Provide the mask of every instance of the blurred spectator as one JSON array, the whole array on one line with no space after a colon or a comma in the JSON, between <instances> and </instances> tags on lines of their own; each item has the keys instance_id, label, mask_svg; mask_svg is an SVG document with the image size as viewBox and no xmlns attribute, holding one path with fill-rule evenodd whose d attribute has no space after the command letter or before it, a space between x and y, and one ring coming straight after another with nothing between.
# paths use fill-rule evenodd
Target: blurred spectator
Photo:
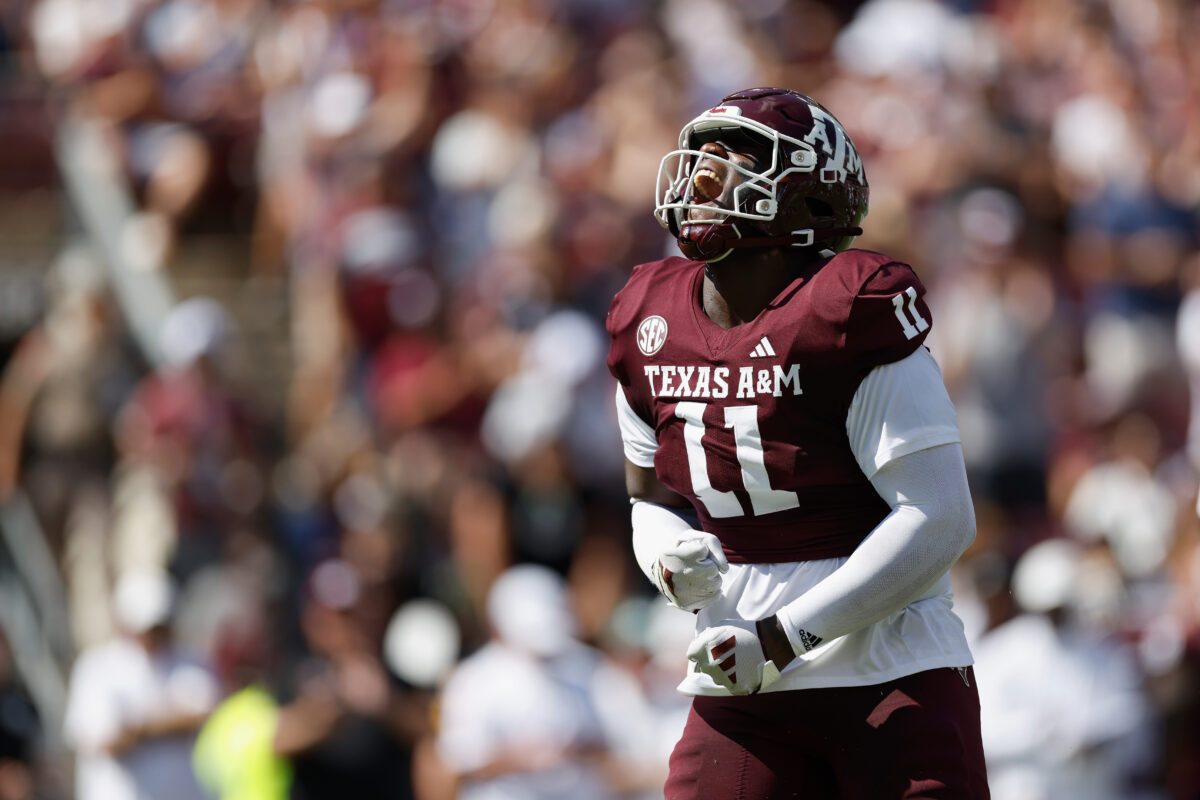
<instances>
[{"instance_id":1,"label":"blurred spectator","mask_svg":"<svg viewBox=\"0 0 1200 800\"><path fill-rule=\"evenodd\" d=\"M412 720L438 686L416 687L380 661L388 617L406 598L429 597L452 611L465 659L496 650L487 633L487 591L509 564L534 561L567 575L581 603L578 632L649 693L659 731L673 724L670 682L643 645L611 633L616 622L642 599L619 521L625 501L608 377L595 361L595 334L630 265L659 258L672 244L651 217L654 167L701 99L753 84L786 85L822 98L848 127L871 174L870 247L920 265L940 334L932 342L957 406L976 499L979 541L952 578L969 626L1003 633L1008 577L1023 552L1048 537L1073 539L1118 565L1121 589L1094 601L1091 636L1134 642L1152 720L1166 732L1159 794L1193 798L1200 783L1195 712L1200 682L1196 492L1200 479L1197 300L1200 193L1200 13L1186 0L943 2L936 0L671 0L458 0L448 3L389 0L15 0L0 12L0 273L46 275L45 308L1 281L0 499L28 494L62 573L79 660L71 702L107 704L113 679L94 677L100 651L144 662L127 638L112 644L111 577L142 567L170 568L179 583L179 643L216 662L230 618L272 625L270 669L229 701L255 720L260 755L273 714L275 668L292 684L276 722L305 734L291 743L298 775L343 775L355 762L334 733L349 724L387 751L438 779L430 729ZM148 354L134 353L122 279L136 283L143 269L164 280L177 302ZM333 612L305 590L314 568L331 558L349 566L367 604ZM73 739L82 777L126 769L123 760L97 751L91 734ZM1012 736L1068 749L1066 732L1028 714ZM1064 630L1023 614L1034 638L1062 656ZM98 223L79 194L88 179L117 219ZM606 564L604 580L581 578L580 558ZM407 709L399 729L383 709L390 702Z\"/></svg>"},{"instance_id":2,"label":"blurred spectator","mask_svg":"<svg viewBox=\"0 0 1200 800\"><path fill-rule=\"evenodd\" d=\"M113 596L113 612L122 634L81 653L71 673L65 724L66 739L77 752L76 796L81 800L146 800L162 798L184 800L205 798L192 771L191 754L196 732L217 700L217 682L208 667L174 645L170 628L176 589L166 572L144 569L125 573L119 578Z\"/></svg>"},{"instance_id":3,"label":"blurred spectator","mask_svg":"<svg viewBox=\"0 0 1200 800\"><path fill-rule=\"evenodd\" d=\"M361 575L346 561L331 558L316 566L306 584L301 623L306 653L290 667L274 737L275 753L291 761L293 777L290 796L296 800L323 800L341 797L395 799L412 797L412 750L427 728L428 713L422 697L398 684L383 663L382 634L373 623L380 604L379 587L365 583Z\"/></svg>"},{"instance_id":4,"label":"blurred spectator","mask_svg":"<svg viewBox=\"0 0 1200 800\"><path fill-rule=\"evenodd\" d=\"M964 452L974 490L991 497L1015 514L1036 518L1044 510L1047 434L1050 423L1042 399L1061 357L1062 335L1055 322L1055 289L1046 267L1016 252L1022 223L1020 205L1010 193L994 188L976 188L957 200L955 209L962 245L956 256L963 261L943 278L932 310L940 324L933 329L931 348L938 356L948 387L955 397L959 420L967 445Z\"/></svg>"},{"instance_id":5,"label":"blurred spectator","mask_svg":"<svg viewBox=\"0 0 1200 800\"><path fill-rule=\"evenodd\" d=\"M1154 475L1161 465L1161 434L1152 420L1138 413L1123 417L1114 423L1105 454L1081 476L1071 492L1064 514L1064 521L1070 531L1085 541L1101 541L1112 550L1123 575L1132 581L1147 579L1163 568L1166 558L1174 543L1177 509L1176 500L1168 488Z\"/></svg>"},{"instance_id":6,"label":"blurred spectator","mask_svg":"<svg viewBox=\"0 0 1200 800\"><path fill-rule=\"evenodd\" d=\"M992 794L998 800L1034 800L1065 797L1118 798L1154 797L1143 784L1153 767L1154 737L1150 705L1129 646L1094 625L1094 583L1104 580L1105 561L1090 556L1082 546L1064 539L1052 539L1033 546L1020 558L1013 575L1012 590L1021 613L985 633L975 646L981 698L983 735Z\"/></svg>"},{"instance_id":7,"label":"blurred spectator","mask_svg":"<svg viewBox=\"0 0 1200 800\"><path fill-rule=\"evenodd\" d=\"M1192 257L1183 276L1184 293L1176 322L1176 344L1188 389L1189 403L1186 455L1195 476L1200 477L1200 257Z\"/></svg>"},{"instance_id":8,"label":"blurred spectator","mask_svg":"<svg viewBox=\"0 0 1200 800\"><path fill-rule=\"evenodd\" d=\"M1145 605L1144 614L1137 629L1139 653L1148 677L1148 687L1162 721L1161 770L1158 781L1169 798L1200 796L1200 762L1195 755L1200 744L1200 684L1195 680L1200 671L1200 518L1193 516L1190 507L1183 516L1176 545L1169 559L1165 591L1155 594L1156 603Z\"/></svg>"},{"instance_id":9,"label":"blurred spectator","mask_svg":"<svg viewBox=\"0 0 1200 800\"><path fill-rule=\"evenodd\" d=\"M671 752L682 733L690 708L690 699L676 690L677 686L689 667L685 652L694 635L694 619L686 613L648 597L628 598L611 614L608 631L603 638L603 648L617 666L633 677L639 686L642 697L636 705L623 711L624 731L613 744L623 769L631 779L626 790L629 797L644 800L661 798Z\"/></svg>"},{"instance_id":10,"label":"blurred spectator","mask_svg":"<svg viewBox=\"0 0 1200 800\"><path fill-rule=\"evenodd\" d=\"M6 367L1 391L5 410L0 435L0 496L6 497L19 480L30 489L56 553L61 551L63 529L70 512L70 498L82 490L105 491L112 446L109 422L142 367L122 340L123 328L94 255L83 248L65 249L53 266L46 282L50 304L46 320L24 336Z\"/></svg>"},{"instance_id":11,"label":"blurred spectator","mask_svg":"<svg viewBox=\"0 0 1200 800\"><path fill-rule=\"evenodd\" d=\"M84 246L65 248L52 265L46 282L50 304L46 318L23 336L4 368L0 391L0 500L7 500L18 486L28 493L47 541L45 545L61 567L77 645L85 646L106 638L112 630L109 608L108 537L105 528L112 503L113 416L128 397L145 363L134 353L95 254Z\"/></svg>"},{"instance_id":12,"label":"blurred spectator","mask_svg":"<svg viewBox=\"0 0 1200 800\"><path fill-rule=\"evenodd\" d=\"M286 800L290 793L291 765L276 753L274 743L279 721L279 705L275 694L276 680L283 664L287 627L280 603L287 583L282 559L255 530L231 530L221 560L194 573L181 594L175 629L181 642L201 652L211 653L222 697L198 733L193 754L193 768L203 788L217 800Z\"/></svg>"},{"instance_id":13,"label":"blurred spectator","mask_svg":"<svg viewBox=\"0 0 1200 800\"><path fill-rule=\"evenodd\" d=\"M626 770L619 758L625 722L636 728L642 697L636 683L575 637L576 625L562 578L546 567L522 564L505 571L488 592L488 620L494 635L487 645L465 659L448 678L442 693L437 755L458 778L457 796L463 800L513 798L614 798L631 789L625 782L638 780L638 770Z\"/></svg>"},{"instance_id":14,"label":"blurred spectator","mask_svg":"<svg viewBox=\"0 0 1200 800\"><path fill-rule=\"evenodd\" d=\"M216 650L224 695L198 732L193 754L193 765L197 778L210 796L219 800L288 800L291 780L291 766L275 752L274 741L279 721L279 706L270 689L270 670L274 646L273 637L254 621L230 620L222 631Z\"/></svg>"},{"instance_id":15,"label":"blurred spectator","mask_svg":"<svg viewBox=\"0 0 1200 800\"><path fill-rule=\"evenodd\" d=\"M278 722L279 708L268 690L258 685L248 685L235 691L218 705L197 738L194 760L195 773L208 794L220 800L286 800L289 796L291 773L288 763L276 754L273 744Z\"/></svg>"},{"instance_id":16,"label":"blurred spectator","mask_svg":"<svg viewBox=\"0 0 1200 800\"><path fill-rule=\"evenodd\" d=\"M223 306L210 298L196 297L176 305L164 320L160 337L164 363L140 381L116 419L120 461L115 470L112 558L118 567L143 564L167 566L183 578L220 557L224 534L255 515L265 490L259 464L258 430L243 398L230 383L228 361L233 322Z\"/></svg>"},{"instance_id":17,"label":"blurred spectator","mask_svg":"<svg viewBox=\"0 0 1200 800\"><path fill-rule=\"evenodd\" d=\"M38 763L41 758L41 722L36 707L15 676L8 637L0 625L0 800L34 800L38 791Z\"/></svg>"},{"instance_id":18,"label":"blurred spectator","mask_svg":"<svg viewBox=\"0 0 1200 800\"><path fill-rule=\"evenodd\" d=\"M436 727L437 701L436 696L446 677L460 659L462 648L462 631L452 611L443 603L427 598L415 598L404 603L393 614L386 630L383 644L385 661L391 673L416 693L419 707L427 703L431 722L419 735L413 747L413 794L419 800L436 800L453 796L456 779L436 755L437 732Z\"/></svg>"}]
</instances>

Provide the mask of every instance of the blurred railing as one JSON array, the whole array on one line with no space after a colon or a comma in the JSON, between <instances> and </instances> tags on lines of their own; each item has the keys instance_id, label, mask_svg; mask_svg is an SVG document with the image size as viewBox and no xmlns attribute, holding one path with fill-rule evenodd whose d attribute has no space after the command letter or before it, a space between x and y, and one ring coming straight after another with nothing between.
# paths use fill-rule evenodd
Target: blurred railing
<instances>
[{"instance_id":1,"label":"blurred railing","mask_svg":"<svg viewBox=\"0 0 1200 800\"><path fill-rule=\"evenodd\" d=\"M9 637L15 665L41 715L44 743L51 757L62 752L61 722L65 708L67 685L66 677L74 650L62 582L29 499L17 488L0 507L0 623Z\"/></svg>"},{"instance_id":2,"label":"blurred railing","mask_svg":"<svg viewBox=\"0 0 1200 800\"><path fill-rule=\"evenodd\" d=\"M64 584L36 515L26 495L18 487L0 507L0 621L11 640L14 662L42 716L45 743L52 756L64 752L61 730L67 690L67 676L75 653ZM162 274L137 261L137 249L130 244L130 224L137 207L103 134L95 125L67 117L60 122L55 149L62 184L83 228L83 235L98 248L116 301L140 350L151 364L160 362L159 330L174 300L171 286Z\"/></svg>"},{"instance_id":3,"label":"blurred railing","mask_svg":"<svg viewBox=\"0 0 1200 800\"><path fill-rule=\"evenodd\" d=\"M98 246L115 297L138 345L149 362L159 364L161 357L159 334L163 320L174 303L173 291L167 279L151 265L139 263L130 223L135 214L136 205L110 148L96 124L67 116L59 124L56 152L64 187L89 239Z\"/></svg>"}]
</instances>

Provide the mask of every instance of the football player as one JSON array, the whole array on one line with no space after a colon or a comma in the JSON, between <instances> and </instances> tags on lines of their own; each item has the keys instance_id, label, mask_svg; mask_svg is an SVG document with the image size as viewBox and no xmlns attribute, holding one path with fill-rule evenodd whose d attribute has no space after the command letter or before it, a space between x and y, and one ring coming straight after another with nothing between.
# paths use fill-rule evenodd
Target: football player
<instances>
[{"instance_id":1,"label":"football player","mask_svg":"<svg viewBox=\"0 0 1200 800\"><path fill-rule=\"evenodd\" d=\"M682 691L695 696L688 722L671 758L665 798L980 798L988 795L971 653L952 602L947 571L975 537L975 524L955 416L937 365L924 345L932 321L920 279L909 266L880 253L849 248L868 209L868 187L861 158L842 125L819 103L792 90L765 88L737 92L682 127L677 148L662 160L656 192L656 217L676 238L683 255L637 266L611 305L607 325L632 508L633 548L639 565L669 603L698 615Z\"/></svg>"}]
</instances>

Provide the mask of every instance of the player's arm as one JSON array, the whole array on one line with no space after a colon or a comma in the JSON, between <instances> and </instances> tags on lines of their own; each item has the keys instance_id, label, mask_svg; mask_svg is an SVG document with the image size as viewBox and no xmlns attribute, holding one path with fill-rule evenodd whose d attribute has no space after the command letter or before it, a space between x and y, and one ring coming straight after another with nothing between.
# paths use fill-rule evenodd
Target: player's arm
<instances>
[{"instance_id":1,"label":"player's arm","mask_svg":"<svg viewBox=\"0 0 1200 800\"><path fill-rule=\"evenodd\" d=\"M685 610L696 611L712 603L720 593L721 575L729 568L718 538L698 529L698 522L688 500L669 489L658 478L653 467L653 459L657 444L653 429L633 411L619 385L616 391L616 401L626 460L626 485L631 501L632 542L635 558L641 570L671 604Z\"/></svg>"},{"instance_id":2,"label":"player's arm","mask_svg":"<svg viewBox=\"0 0 1200 800\"><path fill-rule=\"evenodd\" d=\"M974 540L975 522L954 412L935 362L923 348L900 361L875 368L860 385L847 419L847 435L863 472L892 510L839 568L813 588L781 609L776 615L750 623L731 620L703 631L693 642L688 654L698 668L735 694L748 694L763 688L798 655L885 618L922 597Z\"/></svg>"},{"instance_id":3,"label":"player's arm","mask_svg":"<svg viewBox=\"0 0 1200 800\"><path fill-rule=\"evenodd\" d=\"M974 518L960 445L955 442L914 452L890 461L870 480L893 510L836 571L774 615L751 625L731 620L702 632L693 642L688 654L701 670L735 694L748 694L765 687L798 655L891 615L919 598L949 569L974 538Z\"/></svg>"},{"instance_id":4,"label":"player's arm","mask_svg":"<svg viewBox=\"0 0 1200 800\"><path fill-rule=\"evenodd\" d=\"M647 501L669 508L694 523L696 521L693 508L686 498L665 486L658 478L653 466L640 466L625 458L625 479L627 492L632 501Z\"/></svg>"},{"instance_id":5,"label":"player's arm","mask_svg":"<svg viewBox=\"0 0 1200 800\"><path fill-rule=\"evenodd\" d=\"M938 446L902 456L884 466L871 480L877 491L892 507L891 513L880 523L838 570L768 619L759 622L758 629L766 655L781 668L796 655L885 618L918 599L948 570L975 538L975 520L959 443Z\"/></svg>"},{"instance_id":6,"label":"player's arm","mask_svg":"<svg viewBox=\"0 0 1200 800\"><path fill-rule=\"evenodd\" d=\"M860 385L847 419L847 433L859 463L878 494L893 509L838 570L758 626L768 657L781 666L797 655L891 615L919 598L950 568L975 538L975 519L954 412L935 362L926 350L920 349L902 361L875 368Z\"/></svg>"}]
</instances>

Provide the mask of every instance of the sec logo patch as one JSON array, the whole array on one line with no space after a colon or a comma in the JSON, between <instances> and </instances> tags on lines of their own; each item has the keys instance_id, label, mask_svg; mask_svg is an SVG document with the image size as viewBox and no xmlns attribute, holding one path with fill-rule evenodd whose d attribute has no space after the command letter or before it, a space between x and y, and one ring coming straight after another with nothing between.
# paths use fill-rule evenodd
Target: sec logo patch
<instances>
[{"instance_id":1,"label":"sec logo patch","mask_svg":"<svg viewBox=\"0 0 1200 800\"><path fill-rule=\"evenodd\" d=\"M668 327L666 321L662 316L654 315L645 319L640 323L637 334L637 340L640 351L647 356L653 355L661 349L667 339Z\"/></svg>"}]
</instances>

